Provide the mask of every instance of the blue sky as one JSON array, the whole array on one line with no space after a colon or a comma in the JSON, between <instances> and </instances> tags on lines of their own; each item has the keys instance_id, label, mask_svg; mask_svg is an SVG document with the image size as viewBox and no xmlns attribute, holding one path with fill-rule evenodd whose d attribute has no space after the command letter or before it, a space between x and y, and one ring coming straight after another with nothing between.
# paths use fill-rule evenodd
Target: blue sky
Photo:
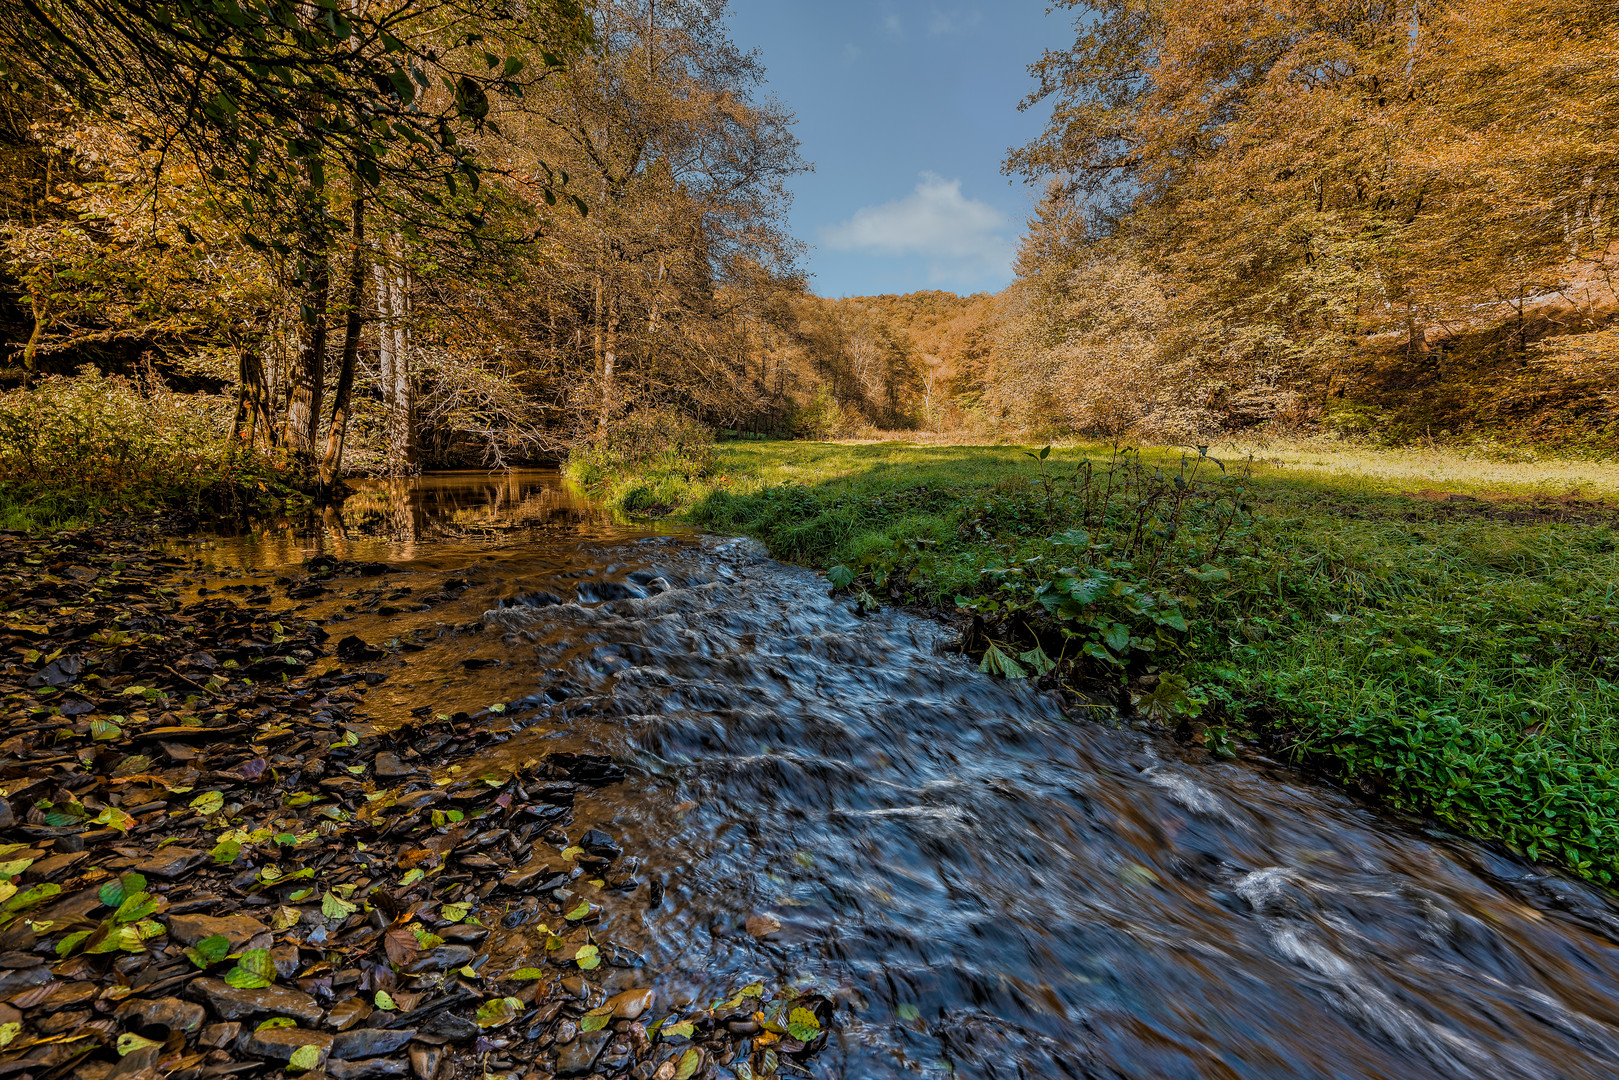
<instances>
[{"instance_id":1,"label":"blue sky","mask_svg":"<svg viewBox=\"0 0 1619 1080\"><path fill-rule=\"evenodd\" d=\"M1015 106L1033 84L1025 68L1046 48L1073 43L1072 12L1046 13L1046 0L940 0L733 0L732 35L738 45L759 50L768 72L768 91L797 113L803 155L816 169L794 180L793 233L813 246L806 260L815 293L829 297L944 289L962 293L999 289L1011 280L1011 261L1034 199L1028 187L999 174L1005 150L1039 134L1046 112L1019 113Z\"/></svg>"}]
</instances>

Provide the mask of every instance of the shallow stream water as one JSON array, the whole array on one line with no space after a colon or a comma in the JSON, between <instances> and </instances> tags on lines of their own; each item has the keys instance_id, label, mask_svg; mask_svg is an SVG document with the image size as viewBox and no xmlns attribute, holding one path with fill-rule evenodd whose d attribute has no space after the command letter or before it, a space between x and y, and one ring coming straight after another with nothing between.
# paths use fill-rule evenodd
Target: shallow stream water
<instances>
[{"instance_id":1,"label":"shallow stream water","mask_svg":"<svg viewBox=\"0 0 1619 1080\"><path fill-rule=\"evenodd\" d=\"M857 617L814 574L769 560L749 541L617 526L547 472L449 474L365 489L324 523L183 544L222 572L205 585L270 597L266 584L316 553L388 563L383 606L317 601L308 612L345 619L327 629L377 642L422 630L437 642L378 665L390 678L368 692L366 711L379 723L398 723L423 707L508 727L509 739L463 767L484 772L567 749L614 754L632 774L581 805L581 827L605 828L642 861L647 888L602 898L612 939L647 956L645 969L612 971L607 986L654 985L667 1003L706 1002L751 979L816 984L840 1002L836 1032L811 1069L816 1077L1537 1078L1619 1076L1619 909L1602 893L1488 849L1385 817L1262 759L1223 762L1147 734L1065 719L1056 700L1027 685L992 681L952 652L940 626L896 612ZM412 602L456 577L469 584L456 600L418 611Z\"/></svg>"}]
</instances>

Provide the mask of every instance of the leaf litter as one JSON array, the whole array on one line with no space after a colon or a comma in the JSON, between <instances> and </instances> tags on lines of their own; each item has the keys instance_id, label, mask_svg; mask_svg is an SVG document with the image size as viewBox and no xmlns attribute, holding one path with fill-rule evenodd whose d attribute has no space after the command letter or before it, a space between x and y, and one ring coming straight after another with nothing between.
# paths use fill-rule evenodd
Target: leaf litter
<instances>
[{"instance_id":1,"label":"leaf litter","mask_svg":"<svg viewBox=\"0 0 1619 1080\"><path fill-rule=\"evenodd\" d=\"M653 1080L791 1073L824 1045L834 1006L827 997L749 984L730 999L654 1021L656 991L637 987L611 996L589 979L621 977L643 961L605 936L600 892L635 893L637 863L599 830L567 838L577 796L627 776L611 759L589 754L552 754L512 775L435 779L493 735L469 717L418 710L417 724L385 733L362 719L363 690L386 676L321 664L365 665L392 655L351 635L336 642L316 620L272 611L262 587L187 595L187 563L149 548L140 534L100 528L39 537L0 533L0 686L6 723L0 748L0 1080L214 1080L282 1072L343 1080L439 1080L598 1075ZM280 580L291 600L317 598L342 576L377 577L387 566L312 559L302 580ZM495 973L490 950L522 955Z\"/></svg>"}]
</instances>

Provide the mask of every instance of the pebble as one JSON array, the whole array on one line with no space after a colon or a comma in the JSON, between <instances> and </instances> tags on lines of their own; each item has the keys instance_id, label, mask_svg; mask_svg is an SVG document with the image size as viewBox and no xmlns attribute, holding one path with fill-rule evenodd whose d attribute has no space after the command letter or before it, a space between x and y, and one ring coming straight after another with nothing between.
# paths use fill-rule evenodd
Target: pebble
<instances>
[{"instance_id":1,"label":"pebble","mask_svg":"<svg viewBox=\"0 0 1619 1080\"><path fill-rule=\"evenodd\" d=\"M418 1044L411 1047L409 1055L411 1067L416 1080L434 1080L438 1073L444 1057L444 1052L438 1048Z\"/></svg>"},{"instance_id":2,"label":"pebble","mask_svg":"<svg viewBox=\"0 0 1619 1080\"><path fill-rule=\"evenodd\" d=\"M608 1043L612 1033L605 1031L581 1032L577 1038L557 1051L556 1077L575 1077L588 1075Z\"/></svg>"},{"instance_id":3,"label":"pebble","mask_svg":"<svg viewBox=\"0 0 1619 1080\"><path fill-rule=\"evenodd\" d=\"M320 1050L323 1061L332 1046L333 1035L309 1029L280 1027L256 1029L244 1032L237 1041L237 1049L241 1052L280 1061L288 1061L299 1048L306 1045L314 1045Z\"/></svg>"},{"instance_id":4,"label":"pebble","mask_svg":"<svg viewBox=\"0 0 1619 1080\"><path fill-rule=\"evenodd\" d=\"M157 999L133 999L125 1001L113 1012L116 1018L132 1028L160 1028L172 1033L178 1031L189 1035L202 1029L206 1016L201 1006L171 996Z\"/></svg>"},{"instance_id":5,"label":"pebble","mask_svg":"<svg viewBox=\"0 0 1619 1080\"><path fill-rule=\"evenodd\" d=\"M614 1020L635 1020L652 1007L657 993L651 989L625 991L610 998L604 1005L612 1007Z\"/></svg>"},{"instance_id":6,"label":"pebble","mask_svg":"<svg viewBox=\"0 0 1619 1080\"><path fill-rule=\"evenodd\" d=\"M201 915L176 915L168 917L169 936L175 941L186 946L194 946L203 939L214 936L223 936L228 939L230 952L239 952L253 937L270 932L268 927L256 920L246 916L236 915L220 918Z\"/></svg>"},{"instance_id":7,"label":"pebble","mask_svg":"<svg viewBox=\"0 0 1619 1080\"><path fill-rule=\"evenodd\" d=\"M337 1034L331 1044L331 1057L340 1060L355 1060L389 1054L401 1049L415 1037L416 1029L392 1029L361 1028Z\"/></svg>"},{"instance_id":8,"label":"pebble","mask_svg":"<svg viewBox=\"0 0 1619 1080\"><path fill-rule=\"evenodd\" d=\"M220 979L205 977L193 980L187 987L188 996L199 998L224 1020L246 1020L258 1016L285 1016L310 1025L320 1022L323 1011L313 998L300 992L275 986L250 990L238 989Z\"/></svg>"},{"instance_id":9,"label":"pebble","mask_svg":"<svg viewBox=\"0 0 1619 1080\"><path fill-rule=\"evenodd\" d=\"M160 850L153 856L136 865L135 871L145 876L172 880L181 877L207 862L210 857L207 852L175 846L171 846Z\"/></svg>"},{"instance_id":10,"label":"pebble","mask_svg":"<svg viewBox=\"0 0 1619 1080\"><path fill-rule=\"evenodd\" d=\"M415 775L419 771L404 763L398 755L390 752L381 752L375 758L373 768L375 776L379 779L399 779Z\"/></svg>"},{"instance_id":11,"label":"pebble","mask_svg":"<svg viewBox=\"0 0 1619 1080\"><path fill-rule=\"evenodd\" d=\"M199 1047L214 1049L219 1049L227 1046L236 1040L241 1033L242 1024L234 1022L210 1024L202 1030L198 1040Z\"/></svg>"},{"instance_id":12,"label":"pebble","mask_svg":"<svg viewBox=\"0 0 1619 1080\"><path fill-rule=\"evenodd\" d=\"M480 1029L475 1021L448 1013L441 1013L424 1023L422 1029L423 1033L457 1043L469 1041L479 1035Z\"/></svg>"},{"instance_id":13,"label":"pebble","mask_svg":"<svg viewBox=\"0 0 1619 1080\"><path fill-rule=\"evenodd\" d=\"M330 1060L326 1061L326 1071L333 1080L399 1080L410 1075L410 1065L404 1060L377 1057L358 1061Z\"/></svg>"},{"instance_id":14,"label":"pebble","mask_svg":"<svg viewBox=\"0 0 1619 1080\"><path fill-rule=\"evenodd\" d=\"M404 970L409 974L419 974L429 972L449 970L466 966L472 962L476 954L472 948L462 945L443 945L433 949L410 964Z\"/></svg>"},{"instance_id":15,"label":"pebble","mask_svg":"<svg viewBox=\"0 0 1619 1080\"><path fill-rule=\"evenodd\" d=\"M369 1018L372 1013L372 1006L359 996L351 996L342 999L334 1005L326 1017L325 1025L335 1031L343 1032Z\"/></svg>"}]
</instances>

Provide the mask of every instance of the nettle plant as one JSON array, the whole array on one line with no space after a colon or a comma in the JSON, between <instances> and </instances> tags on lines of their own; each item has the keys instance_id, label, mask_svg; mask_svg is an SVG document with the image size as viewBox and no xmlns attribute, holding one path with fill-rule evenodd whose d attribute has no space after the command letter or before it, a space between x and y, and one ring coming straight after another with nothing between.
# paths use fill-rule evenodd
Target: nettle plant
<instances>
[{"instance_id":1,"label":"nettle plant","mask_svg":"<svg viewBox=\"0 0 1619 1080\"><path fill-rule=\"evenodd\" d=\"M1004 483L966 514L959 531L974 547L950 576L963 581L973 572L979 584L954 596L957 607L976 616L966 644L985 672L1012 679L1053 674L1067 682L1103 680L1130 684L1132 708L1160 722L1196 718L1204 701L1176 669L1187 658L1200 606L1232 576L1219 562L1251 520L1245 496L1250 469L1231 470L1199 446L1170 471L1145 461L1137 448L1116 446L1105 464L1084 458L1071 469L1053 468L1050 447L1027 454L1039 464L1036 476ZM857 569L838 567L828 576L834 585L854 589L863 607L872 603L871 593L858 586L867 577L879 588L904 567L928 575L939 570L925 545L911 544L874 554Z\"/></svg>"}]
</instances>

